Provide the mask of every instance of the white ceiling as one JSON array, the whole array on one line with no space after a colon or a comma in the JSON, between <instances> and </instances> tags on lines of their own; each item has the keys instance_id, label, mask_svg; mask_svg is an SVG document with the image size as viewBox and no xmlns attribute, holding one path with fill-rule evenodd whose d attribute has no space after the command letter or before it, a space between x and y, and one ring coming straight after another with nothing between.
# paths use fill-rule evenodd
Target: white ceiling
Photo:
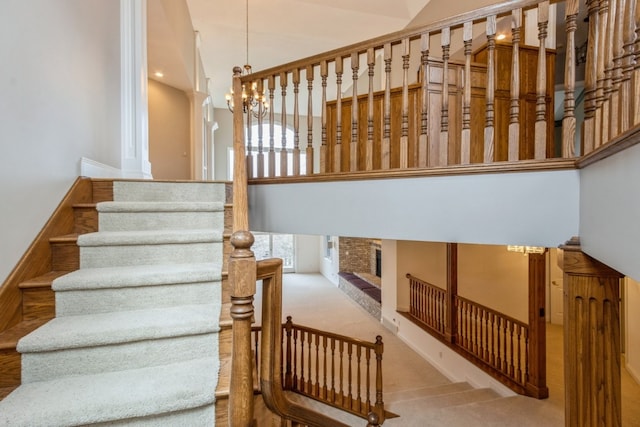
<instances>
[{"instance_id":1,"label":"white ceiling","mask_svg":"<svg viewBox=\"0 0 640 427\"><path fill-rule=\"evenodd\" d=\"M249 0L249 60L255 71L260 70L402 29L422 10L429 0ZM224 95L229 89L233 67L245 65L246 59L246 0L187 0L194 29L199 32L201 39L201 55L206 75L210 78L210 88L216 107L225 107ZM149 57L150 65L152 60L150 51Z\"/></svg>"}]
</instances>

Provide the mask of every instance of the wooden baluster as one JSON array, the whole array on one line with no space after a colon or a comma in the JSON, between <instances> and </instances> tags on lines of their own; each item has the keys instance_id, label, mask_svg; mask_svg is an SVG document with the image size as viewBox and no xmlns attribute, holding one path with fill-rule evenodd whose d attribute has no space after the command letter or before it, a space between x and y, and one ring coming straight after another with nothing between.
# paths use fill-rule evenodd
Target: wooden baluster
<instances>
[{"instance_id":1,"label":"wooden baluster","mask_svg":"<svg viewBox=\"0 0 640 427\"><path fill-rule=\"evenodd\" d=\"M410 53L410 42L408 38L402 40L403 77L402 96L402 120L401 127L400 150L400 158L399 169L405 169L409 167L408 161L409 125L409 100L408 89Z\"/></svg>"},{"instance_id":2,"label":"wooden baluster","mask_svg":"<svg viewBox=\"0 0 640 427\"><path fill-rule=\"evenodd\" d=\"M386 74L384 96L384 103L383 108L384 112L383 123L383 137L381 151L381 169L385 170L390 168L390 155L391 115L391 104L390 100L391 78L392 50L390 42L384 45L384 51L385 73Z\"/></svg>"},{"instance_id":3,"label":"wooden baluster","mask_svg":"<svg viewBox=\"0 0 640 427\"><path fill-rule=\"evenodd\" d=\"M367 107L367 141L365 157L366 156L365 168L369 171L373 169L374 145L374 87L375 65L375 53L373 48L369 48L367 51L367 59L369 83Z\"/></svg>"},{"instance_id":4,"label":"wooden baluster","mask_svg":"<svg viewBox=\"0 0 640 427\"><path fill-rule=\"evenodd\" d=\"M351 342L347 343L348 367L348 394L347 396L348 400L347 404L349 410L353 408L353 403L352 384L353 380L352 359L352 354L353 346Z\"/></svg>"},{"instance_id":5,"label":"wooden baluster","mask_svg":"<svg viewBox=\"0 0 640 427\"><path fill-rule=\"evenodd\" d=\"M282 101L281 120L281 126L282 132L281 139L280 162L280 176L288 176L288 165L287 158L288 160L286 133L287 114L286 103L287 76L287 72L280 72L281 97Z\"/></svg>"},{"instance_id":6,"label":"wooden baluster","mask_svg":"<svg viewBox=\"0 0 640 427\"><path fill-rule=\"evenodd\" d=\"M441 40L443 67L442 97L441 110L441 122L439 146L438 166L446 166L448 163L449 137L449 133L448 129L449 125L449 75L448 68L450 44L450 27L442 28L441 36Z\"/></svg>"},{"instance_id":7,"label":"wooden baluster","mask_svg":"<svg viewBox=\"0 0 640 427\"><path fill-rule=\"evenodd\" d=\"M359 66L359 54L355 52L351 54L352 81L352 100L351 111L352 115L351 126L350 157L350 171L354 172L358 170L358 157L359 153L358 146L358 133L359 113L357 92L358 92L357 86Z\"/></svg>"},{"instance_id":8,"label":"wooden baluster","mask_svg":"<svg viewBox=\"0 0 640 427\"><path fill-rule=\"evenodd\" d=\"M487 75L486 92L486 113L484 135L484 163L491 163L494 161L495 139L494 118L495 80L495 45L496 23L496 16L487 16L486 30L488 45Z\"/></svg>"},{"instance_id":9,"label":"wooden baluster","mask_svg":"<svg viewBox=\"0 0 640 427\"><path fill-rule=\"evenodd\" d=\"M339 340L339 404L343 406L344 400L344 341Z\"/></svg>"},{"instance_id":10,"label":"wooden baluster","mask_svg":"<svg viewBox=\"0 0 640 427\"><path fill-rule=\"evenodd\" d=\"M305 331L301 330L300 333L300 343L299 341L300 355L299 359L300 361L300 366L299 371L300 373L298 385L298 390L304 393L306 391L305 386L306 381L305 378Z\"/></svg>"},{"instance_id":11,"label":"wooden baluster","mask_svg":"<svg viewBox=\"0 0 640 427\"><path fill-rule=\"evenodd\" d=\"M575 34L577 27L577 17L579 10L579 0L567 0L565 8L567 40L566 56L565 63L565 89L564 112L562 127L562 158L573 158L575 155L575 140L576 128L575 105L575 84L576 68L575 64L576 60L575 55Z\"/></svg>"},{"instance_id":12,"label":"wooden baluster","mask_svg":"<svg viewBox=\"0 0 640 427\"><path fill-rule=\"evenodd\" d=\"M331 380L330 399L333 402L335 402L335 394L336 396L335 389L335 340L334 338L330 338L331 358L331 367L330 376Z\"/></svg>"},{"instance_id":13,"label":"wooden baluster","mask_svg":"<svg viewBox=\"0 0 640 427\"><path fill-rule=\"evenodd\" d=\"M320 157L320 173L326 173L331 172L327 149L327 97L326 93L328 72L328 68L327 61L322 61L320 67L322 91L321 125L322 127Z\"/></svg>"},{"instance_id":14,"label":"wooden baluster","mask_svg":"<svg viewBox=\"0 0 640 427\"><path fill-rule=\"evenodd\" d=\"M252 112L251 108L247 108L246 117L247 144L246 163L247 177L250 179L254 177L253 160L253 151L252 120Z\"/></svg>"},{"instance_id":15,"label":"wooden baluster","mask_svg":"<svg viewBox=\"0 0 640 427\"><path fill-rule=\"evenodd\" d=\"M484 339L484 349L485 349L484 353L482 357L486 362L489 362L490 346L489 338L490 336L489 323L490 313L487 312L484 318L484 332L485 330Z\"/></svg>"},{"instance_id":16,"label":"wooden baluster","mask_svg":"<svg viewBox=\"0 0 640 427\"><path fill-rule=\"evenodd\" d=\"M480 312L479 317L478 328L479 332L478 345L478 351L477 356L481 359L484 353L484 342L483 337L484 333L483 324L483 320L486 313L484 309L481 309Z\"/></svg>"},{"instance_id":17,"label":"wooden baluster","mask_svg":"<svg viewBox=\"0 0 640 427\"><path fill-rule=\"evenodd\" d=\"M299 93L300 73L298 67L292 71L292 79L294 86L294 146L292 155L293 163L293 176L300 176L300 152L299 143L300 139L299 134Z\"/></svg>"},{"instance_id":18,"label":"wooden baluster","mask_svg":"<svg viewBox=\"0 0 640 427\"><path fill-rule=\"evenodd\" d=\"M634 69L635 53L635 18L636 0L626 0L623 18L623 28L624 54L622 60L622 77L620 89L620 126L619 133L624 133L631 127L633 108L632 109L631 78Z\"/></svg>"},{"instance_id":19,"label":"wooden baluster","mask_svg":"<svg viewBox=\"0 0 640 427\"><path fill-rule=\"evenodd\" d=\"M521 353L522 344L521 339L522 341L522 327L521 325L517 325L517 381L522 384L524 383L522 376L522 351Z\"/></svg>"},{"instance_id":20,"label":"wooden baluster","mask_svg":"<svg viewBox=\"0 0 640 427\"><path fill-rule=\"evenodd\" d=\"M490 363L493 366L495 366L496 359L495 348L495 316L492 312L490 315L491 330Z\"/></svg>"},{"instance_id":21,"label":"wooden baluster","mask_svg":"<svg viewBox=\"0 0 640 427\"><path fill-rule=\"evenodd\" d=\"M478 314L479 308L476 306L474 306L473 325L473 331L474 329L473 336L473 353L477 355L478 353Z\"/></svg>"},{"instance_id":22,"label":"wooden baluster","mask_svg":"<svg viewBox=\"0 0 640 427\"><path fill-rule=\"evenodd\" d=\"M598 138L601 142L608 140L610 129L610 102L613 91L612 79L613 67L613 60L612 49L608 48L611 44L613 40L614 24L616 12L616 0L601 0L599 11L599 20L601 37L598 41L600 50L603 54L599 56L600 61L598 64L597 93L596 105L598 109L596 112L597 118L597 123L600 123Z\"/></svg>"},{"instance_id":23,"label":"wooden baluster","mask_svg":"<svg viewBox=\"0 0 640 427\"><path fill-rule=\"evenodd\" d=\"M510 337L509 335L510 351L510 359L509 374L513 379L514 373L514 326L513 322L509 322L509 331Z\"/></svg>"},{"instance_id":24,"label":"wooden baluster","mask_svg":"<svg viewBox=\"0 0 640 427\"><path fill-rule=\"evenodd\" d=\"M268 165L268 177L276 177L275 162L276 157L275 148L274 134L275 116L274 102L275 94L275 76L271 75L268 79L269 100L270 104L269 115L269 142Z\"/></svg>"},{"instance_id":25,"label":"wooden baluster","mask_svg":"<svg viewBox=\"0 0 640 427\"><path fill-rule=\"evenodd\" d=\"M497 353L494 366L498 369L501 369L502 365L501 350L501 323L502 319L497 316L495 317L496 321L496 341Z\"/></svg>"},{"instance_id":26,"label":"wooden baluster","mask_svg":"<svg viewBox=\"0 0 640 427\"><path fill-rule=\"evenodd\" d=\"M314 172L314 159L313 136L313 99L312 95L313 91L314 69L313 65L306 66L306 72L308 95L307 122L307 137L306 160L306 175L312 175Z\"/></svg>"},{"instance_id":27,"label":"wooden baluster","mask_svg":"<svg viewBox=\"0 0 640 427\"><path fill-rule=\"evenodd\" d=\"M547 131L546 96L547 77L546 64L546 44L549 9L549 1L545 1L538 4L538 31L539 44L537 74L536 107L536 119L534 136L535 142L534 157L539 160L546 158Z\"/></svg>"},{"instance_id":28,"label":"wooden baluster","mask_svg":"<svg viewBox=\"0 0 640 427\"><path fill-rule=\"evenodd\" d=\"M421 40L420 44L421 48L421 67L420 71L422 85L421 86L421 120L419 141L418 154L418 167L423 168L428 167L429 151L428 119L429 111L429 95L428 91L429 75L429 63L428 59L430 34L426 33L421 35Z\"/></svg>"},{"instance_id":29,"label":"wooden baluster","mask_svg":"<svg viewBox=\"0 0 640 427\"><path fill-rule=\"evenodd\" d=\"M287 316L287 320L284 327L286 334L285 360L286 364L284 387L287 391L293 389L292 354L292 330L293 326L292 323L291 316Z\"/></svg>"},{"instance_id":30,"label":"wooden baluster","mask_svg":"<svg viewBox=\"0 0 640 427\"><path fill-rule=\"evenodd\" d=\"M308 371L307 376L307 393L311 395L313 394L313 388L312 365L312 347L313 335L309 332L307 344L308 348L307 354L308 359L307 368Z\"/></svg>"},{"instance_id":31,"label":"wooden baluster","mask_svg":"<svg viewBox=\"0 0 640 427\"><path fill-rule=\"evenodd\" d=\"M365 353L366 365L366 402L365 400L367 410L370 410L372 408L371 401L371 349L367 348Z\"/></svg>"},{"instance_id":32,"label":"wooden baluster","mask_svg":"<svg viewBox=\"0 0 640 427\"><path fill-rule=\"evenodd\" d=\"M507 348L508 344L507 334L508 328L507 320L506 319L502 319L502 324L503 328L502 330L503 346L502 353L503 363L501 369L502 371L506 373L507 372L508 358Z\"/></svg>"},{"instance_id":33,"label":"wooden baluster","mask_svg":"<svg viewBox=\"0 0 640 427\"><path fill-rule=\"evenodd\" d=\"M339 56L335 61L335 68L337 89L336 92L336 130L335 139L333 172L342 172L341 163L342 137L342 88L343 62L343 58Z\"/></svg>"},{"instance_id":34,"label":"wooden baluster","mask_svg":"<svg viewBox=\"0 0 640 427\"><path fill-rule=\"evenodd\" d=\"M376 362L376 397L375 408L374 412L378 415L380 424L384 423L385 417L383 398L383 385L382 362L384 347L382 340L382 338L379 334L376 338L375 346Z\"/></svg>"},{"instance_id":35,"label":"wooden baluster","mask_svg":"<svg viewBox=\"0 0 640 427\"><path fill-rule=\"evenodd\" d=\"M319 370L320 360L319 350L320 344L320 336L316 334L315 337L315 361L316 359L315 368L315 385L314 396L320 397L320 385L319 376L320 368Z\"/></svg>"},{"instance_id":36,"label":"wooden baluster","mask_svg":"<svg viewBox=\"0 0 640 427\"><path fill-rule=\"evenodd\" d=\"M257 165L257 169L256 174L258 178L264 178L264 164L263 141L263 129L264 115L265 111L263 105L263 79L259 79L257 83L257 91L260 95L260 101L257 108L258 134L258 144Z\"/></svg>"},{"instance_id":37,"label":"wooden baluster","mask_svg":"<svg viewBox=\"0 0 640 427\"><path fill-rule=\"evenodd\" d=\"M322 337L323 347L323 380L322 393L321 395L323 399L327 399L328 388L327 387L328 384L327 381L327 338L328 337L324 336Z\"/></svg>"},{"instance_id":38,"label":"wooden baluster","mask_svg":"<svg viewBox=\"0 0 640 427\"><path fill-rule=\"evenodd\" d=\"M590 153L596 146L596 125L595 121L596 103L596 81L597 77L598 39L599 35L598 20L598 0L587 0L589 30L587 52L587 61L585 65L585 118L583 127L582 142L582 155Z\"/></svg>"},{"instance_id":39,"label":"wooden baluster","mask_svg":"<svg viewBox=\"0 0 640 427\"><path fill-rule=\"evenodd\" d=\"M520 130L520 60L519 53L520 37L522 22L522 9L519 8L512 11L512 61L510 89L510 117L509 124L508 161L519 161ZM568 0L572 2L578 0Z\"/></svg>"},{"instance_id":40,"label":"wooden baluster","mask_svg":"<svg viewBox=\"0 0 640 427\"><path fill-rule=\"evenodd\" d=\"M471 161L471 63L473 32L473 22L469 21L464 23L463 30L464 53L465 57L464 76L463 110L462 119L461 152L461 164L469 164Z\"/></svg>"},{"instance_id":41,"label":"wooden baluster","mask_svg":"<svg viewBox=\"0 0 640 427\"><path fill-rule=\"evenodd\" d=\"M635 31L636 35L635 44L635 64L633 72L632 95L633 102L632 106L633 110L633 115L632 124L637 125L640 121L640 1L636 1L635 8Z\"/></svg>"},{"instance_id":42,"label":"wooden baluster","mask_svg":"<svg viewBox=\"0 0 640 427\"><path fill-rule=\"evenodd\" d=\"M357 369L357 398L356 402L357 404L356 411L361 412L362 410L362 396L361 392L362 386L361 367L362 357L362 347L358 344L356 353L357 363L356 365Z\"/></svg>"},{"instance_id":43,"label":"wooden baluster","mask_svg":"<svg viewBox=\"0 0 640 427\"><path fill-rule=\"evenodd\" d=\"M525 371L525 383L528 383L530 378L529 371L529 330L525 328L525 359L524 363Z\"/></svg>"},{"instance_id":44,"label":"wooden baluster","mask_svg":"<svg viewBox=\"0 0 640 427\"><path fill-rule=\"evenodd\" d=\"M292 358L293 366L292 365L293 377L292 381L293 385L292 390L299 390L298 385L299 384L298 379L298 355L297 357L298 351L298 330L294 328L293 331L293 354Z\"/></svg>"},{"instance_id":45,"label":"wooden baluster","mask_svg":"<svg viewBox=\"0 0 640 427\"><path fill-rule=\"evenodd\" d=\"M622 69L624 52L623 29L623 15L625 8L625 0L609 0L609 6L615 8L615 13L611 13L610 25L613 26L613 37L607 44L605 50L613 55L613 68L611 74L612 85L610 97L610 108L605 119L603 111L603 128L607 125L608 129L602 129L602 136L598 145L602 145L612 138L618 135L620 131L620 119L622 112L620 108L620 94L623 75ZM629 108L624 105L624 109ZM606 1L607 0L603 0L603 5Z\"/></svg>"}]
</instances>

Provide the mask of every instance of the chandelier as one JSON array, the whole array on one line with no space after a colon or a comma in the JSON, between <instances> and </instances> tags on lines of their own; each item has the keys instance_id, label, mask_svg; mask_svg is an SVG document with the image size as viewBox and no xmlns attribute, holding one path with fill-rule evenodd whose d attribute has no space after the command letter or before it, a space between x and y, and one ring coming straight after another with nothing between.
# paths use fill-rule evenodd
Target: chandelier
<instances>
[{"instance_id":1,"label":"chandelier","mask_svg":"<svg viewBox=\"0 0 640 427\"><path fill-rule=\"evenodd\" d=\"M269 107L269 105L264 94L258 91L258 86L256 82L252 82L248 89L244 83L242 86L242 109L245 114L251 112L254 117L264 117ZM252 74L252 68L249 62L249 0L246 0L246 62L244 66L242 75L246 76ZM225 94L225 98L229 109L233 113L234 107L233 93L233 88L231 88L229 93Z\"/></svg>"}]
</instances>

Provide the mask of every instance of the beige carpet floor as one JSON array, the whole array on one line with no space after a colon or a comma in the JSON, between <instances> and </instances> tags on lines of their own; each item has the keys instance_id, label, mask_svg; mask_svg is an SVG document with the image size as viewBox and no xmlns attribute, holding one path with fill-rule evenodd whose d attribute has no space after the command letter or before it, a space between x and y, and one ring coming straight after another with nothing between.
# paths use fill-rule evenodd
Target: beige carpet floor
<instances>
[{"instance_id":1,"label":"beige carpet floor","mask_svg":"<svg viewBox=\"0 0 640 427\"><path fill-rule=\"evenodd\" d=\"M325 278L318 274L286 274L284 278L283 305L283 317L291 315L295 323L373 341L376 335L381 335L385 344L384 362L384 391L389 394L391 400L384 399L387 406L393 406L393 395L403 395L399 392L445 385L451 382L422 358ZM503 402L498 411L496 405L500 399L489 404L475 403L471 411L455 410L459 415L458 419L451 419L451 414L447 414L445 425L445 415L431 412L427 408L422 415L419 403L412 408L411 413L385 423L390 426L471 426L564 426L564 392L562 358L562 327L548 325L547 341L549 398L541 401L522 397L512 398ZM623 368L622 384L623 392L623 426L640 426L640 387ZM260 300L256 299L256 319L260 319Z\"/></svg>"}]
</instances>

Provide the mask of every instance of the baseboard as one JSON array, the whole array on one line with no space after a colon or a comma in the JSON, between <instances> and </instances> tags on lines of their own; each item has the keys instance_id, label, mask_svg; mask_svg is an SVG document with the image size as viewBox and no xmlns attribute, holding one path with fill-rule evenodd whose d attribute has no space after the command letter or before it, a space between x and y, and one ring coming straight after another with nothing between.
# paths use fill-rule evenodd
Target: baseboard
<instances>
[{"instance_id":1,"label":"baseboard","mask_svg":"<svg viewBox=\"0 0 640 427\"><path fill-rule=\"evenodd\" d=\"M122 178L123 175L121 170L105 164L83 157L81 157L80 162L80 176L95 178Z\"/></svg>"},{"instance_id":2,"label":"baseboard","mask_svg":"<svg viewBox=\"0 0 640 427\"><path fill-rule=\"evenodd\" d=\"M638 373L632 365L626 361L626 357L625 360L625 367L630 376L639 384L640 384L640 375L638 375Z\"/></svg>"}]
</instances>

